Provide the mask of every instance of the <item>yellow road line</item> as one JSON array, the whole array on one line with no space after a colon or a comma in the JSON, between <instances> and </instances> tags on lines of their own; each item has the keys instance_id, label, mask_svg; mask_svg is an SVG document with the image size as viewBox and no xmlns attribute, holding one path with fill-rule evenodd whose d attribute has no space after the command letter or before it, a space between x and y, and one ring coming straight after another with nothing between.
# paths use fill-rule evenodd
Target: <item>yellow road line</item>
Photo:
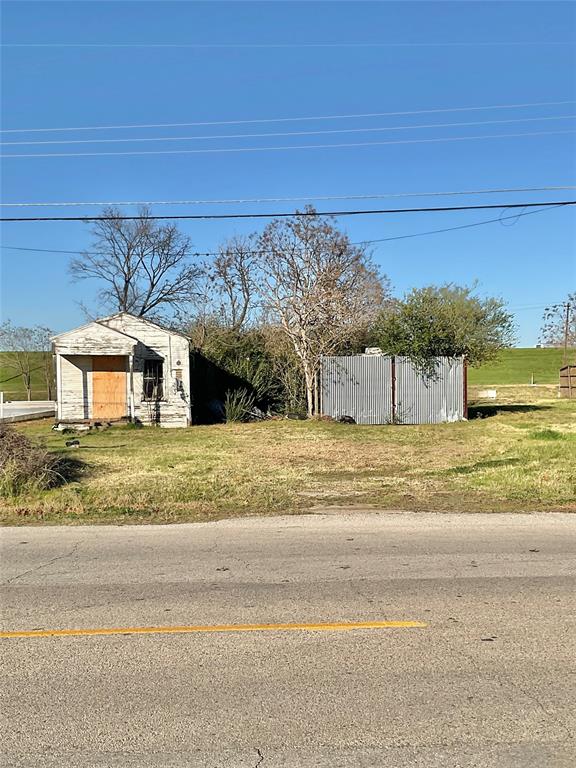
<instances>
[{"instance_id":1,"label":"yellow road line","mask_svg":"<svg viewBox=\"0 0 576 768\"><path fill-rule=\"evenodd\" d=\"M193 625L183 626L121 627L76 629L60 629L0 632L0 638L68 637L79 636L157 634L209 633L274 631L341 631L361 629L414 628L425 628L428 624L418 621L369 621L365 622L296 623L258 624Z\"/></svg>"}]
</instances>

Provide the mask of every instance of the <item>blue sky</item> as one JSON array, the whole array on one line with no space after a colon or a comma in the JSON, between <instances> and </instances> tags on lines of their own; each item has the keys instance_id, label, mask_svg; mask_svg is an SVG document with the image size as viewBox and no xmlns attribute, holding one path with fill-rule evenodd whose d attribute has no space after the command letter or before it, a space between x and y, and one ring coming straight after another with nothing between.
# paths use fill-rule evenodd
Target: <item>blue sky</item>
<instances>
[{"instance_id":1,"label":"blue sky","mask_svg":"<svg viewBox=\"0 0 576 768\"><path fill-rule=\"evenodd\" d=\"M2 133L3 142L131 138L131 142L3 146L2 154L107 152L286 146L409 140L507 134L503 138L254 152L2 158L2 202L180 200L410 193L576 184L574 133L575 119L544 120L576 114L576 103L506 109L462 110L468 108L576 100L575 33L576 6L566 2L457 3L267 2L18 2L2 2L2 129L188 123L420 111L417 115L120 130ZM517 315L520 346L536 344L543 304L560 301L576 286L576 210L566 208L452 232L374 245L374 257L400 294L413 286L452 281L466 284L478 279L481 293L502 296ZM1 317L19 324L43 324L60 331L84 321L79 302L92 303L96 286L69 283L66 254L11 250L5 246L69 250L90 248L90 230L85 223L5 223L2 230ZM462 225L500 216L500 211L355 217L339 219L354 241L391 237ZM428 197L316 203L320 210L576 199L576 190L458 197ZM265 222L214 221L181 223L199 251L212 251L229 235L261 228ZM243 205L156 206L157 213L293 210L295 203L255 203ZM5 215L96 214L98 207L2 209ZM233 139L228 135L353 129L361 132ZM222 139L134 142L134 138L218 136ZM467 121L481 125L444 126ZM365 131L400 126L403 130Z\"/></svg>"}]
</instances>

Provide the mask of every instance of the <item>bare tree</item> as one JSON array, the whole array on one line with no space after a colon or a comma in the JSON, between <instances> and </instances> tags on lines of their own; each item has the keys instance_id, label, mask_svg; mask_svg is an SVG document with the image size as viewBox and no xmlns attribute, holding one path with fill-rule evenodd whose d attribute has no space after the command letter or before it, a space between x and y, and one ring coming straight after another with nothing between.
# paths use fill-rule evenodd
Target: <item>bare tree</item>
<instances>
[{"instance_id":1,"label":"bare tree","mask_svg":"<svg viewBox=\"0 0 576 768\"><path fill-rule=\"evenodd\" d=\"M172 224L161 224L150 218L149 209L142 208L137 220L124 220L120 211L114 208L106 208L93 228L94 242L90 250L70 262L70 273L75 280L94 279L100 284L99 299L102 304L118 311L125 311L140 316L158 314L168 309L171 315L179 304L189 301L196 291L196 286L201 270L190 262L190 240Z\"/></svg>"},{"instance_id":2,"label":"bare tree","mask_svg":"<svg viewBox=\"0 0 576 768\"><path fill-rule=\"evenodd\" d=\"M0 325L0 359L2 366L15 372L15 377L20 377L23 383L29 401L32 397L32 373L36 370L42 369L46 384L48 399L52 399L53 374L52 359L49 353L50 347L50 338L53 334L50 329L40 326L30 327L14 326L9 320ZM37 353L46 353L41 356Z\"/></svg>"},{"instance_id":3,"label":"bare tree","mask_svg":"<svg viewBox=\"0 0 576 768\"><path fill-rule=\"evenodd\" d=\"M318 215L310 206L303 213L290 220L275 220L268 225L259 239L259 266L262 276L261 298L264 310L279 324L290 341L301 365L306 387L307 410L309 416L319 413L319 369L322 356L333 353L353 336L370 325L383 305L388 294L387 279L382 279L364 249L353 245L345 234L338 230L330 218Z\"/></svg>"},{"instance_id":4,"label":"bare tree","mask_svg":"<svg viewBox=\"0 0 576 768\"><path fill-rule=\"evenodd\" d=\"M544 346L557 347L564 347L566 358L567 348L576 346L576 292L569 294L564 302L547 307L544 312L540 340Z\"/></svg>"},{"instance_id":5,"label":"bare tree","mask_svg":"<svg viewBox=\"0 0 576 768\"><path fill-rule=\"evenodd\" d=\"M224 324L234 330L240 330L249 320L257 302L257 272L258 266L255 235L245 237L233 237L222 246L209 271L212 282L218 296L219 302L217 313Z\"/></svg>"},{"instance_id":6,"label":"bare tree","mask_svg":"<svg viewBox=\"0 0 576 768\"><path fill-rule=\"evenodd\" d=\"M255 311L258 303L257 280L257 266L254 241L255 236L251 235L246 237L233 237L220 247L220 251L213 261L204 263L195 286L195 294L190 297L189 305L185 310L176 312L176 325L184 331L191 339L193 347L198 350L204 349L208 343L218 337L218 347L227 342L234 347L237 343L237 334L244 330L251 320L256 320Z\"/></svg>"}]
</instances>

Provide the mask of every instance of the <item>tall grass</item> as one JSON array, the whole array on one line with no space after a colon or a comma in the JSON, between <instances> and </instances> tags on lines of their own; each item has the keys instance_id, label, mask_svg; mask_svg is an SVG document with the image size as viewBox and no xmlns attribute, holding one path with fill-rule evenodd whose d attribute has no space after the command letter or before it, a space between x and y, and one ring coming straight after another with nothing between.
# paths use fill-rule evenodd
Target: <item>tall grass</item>
<instances>
[{"instance_id":1,"label":"tall grass","mask_svg":"<svg viewBox=\"0 0 576 768\"><path fill-rule=\"evenodd\" d=\"M225 415L227 423L234 422L248 421L250 412L254 408L255 402L255 397L245 388L236 390L228 390L226 393L224 406L225 408Z\"/></svg>"}]
</instances>

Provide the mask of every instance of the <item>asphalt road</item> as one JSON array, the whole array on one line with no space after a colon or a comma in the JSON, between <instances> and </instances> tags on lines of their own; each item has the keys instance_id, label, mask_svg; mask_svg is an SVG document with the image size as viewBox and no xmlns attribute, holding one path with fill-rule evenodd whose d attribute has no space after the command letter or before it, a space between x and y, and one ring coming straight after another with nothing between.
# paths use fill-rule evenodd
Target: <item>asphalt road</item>
<instances>
[{"instance_id":1,"label":"asphalt road","mask_svg":"<svg viewBox=\"0 0 576 768\"><path fill-rule=\"evenodd\" d=\"M287 630L134 635L127 631L107 636L2 637L1 750L3 767L92 766L239 768L325 768L383 766L393 768L571 768L576 764L575 647L576 515L434 515L341 513L310 516L239 520L186 526L6 528L0 531L3 631L293 623L419 621L428 626L319 631Z\"/></svg>"},{"instance_id":2,"label":"asphalt road","mask_svg":"<svg viewBox=\"0 0 576 768\"><path fill-rule=\"evenodd\" d=\"M35 419L46 418L54 415L56 407L55 401L11 401L0 404L0 421L7 422L25 421L29 419Z\"/></svg>"}]
</instances>

